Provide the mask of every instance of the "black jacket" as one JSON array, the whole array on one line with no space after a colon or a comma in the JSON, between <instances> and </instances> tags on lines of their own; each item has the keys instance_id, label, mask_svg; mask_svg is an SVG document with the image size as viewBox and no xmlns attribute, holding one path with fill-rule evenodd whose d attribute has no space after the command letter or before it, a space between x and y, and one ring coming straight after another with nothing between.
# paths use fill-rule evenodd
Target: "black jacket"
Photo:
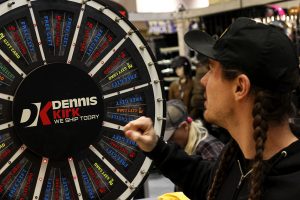
<instances>
[{"instance_id":1,"label":"black jacket","mask_svg":"<svg viewBox=\"0 0 300 200\"><path fill-rule=\"evenodd\" d=\"M169 178L177 185L182 188L184 193L192 200L205 200L211 181L211 177L213 177L217 163L203 160L198 156L189 156L175 144L167 144L161 140L159 140L158 144L152 152L145 154L150 157L165 176ZM265 164L263 200L295 200L300 199L300 141L297 141L283 149L263 164ZM242 182L239 188L238 187L241 175L237 159L240 161L244 174L246 174L245 165L251 161L244 159L240 151L234 155L227 173L224 182L219 191L217 196L217 200L247 200L249 192L249 177L245 178Z\"/></svg>"}]
</instances>

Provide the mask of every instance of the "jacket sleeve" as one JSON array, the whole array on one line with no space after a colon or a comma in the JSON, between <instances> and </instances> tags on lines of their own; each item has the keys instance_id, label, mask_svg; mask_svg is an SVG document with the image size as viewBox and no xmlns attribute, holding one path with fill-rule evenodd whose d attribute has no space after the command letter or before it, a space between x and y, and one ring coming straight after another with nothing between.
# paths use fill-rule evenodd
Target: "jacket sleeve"
<instances>
[{"instance_id":1,"label":"jacket sleeve","mask_svg":"<svg viewBox=\"0 0 300 200\"><path fill-rule=\"evenodd\" d=\"M160 139L152 152L148 153L145 152L146 155L153 160L158 169L160 169L164 176L168 178L175 184L180 187L187 196L193 200L196 199L206 199L207 192L209 187L211 174L214 168L215 162L211 161L207 161L203 160L200 156L190 156L185 153L178 145L174 144L167 144Z\"/></svg>"}]
</instances>

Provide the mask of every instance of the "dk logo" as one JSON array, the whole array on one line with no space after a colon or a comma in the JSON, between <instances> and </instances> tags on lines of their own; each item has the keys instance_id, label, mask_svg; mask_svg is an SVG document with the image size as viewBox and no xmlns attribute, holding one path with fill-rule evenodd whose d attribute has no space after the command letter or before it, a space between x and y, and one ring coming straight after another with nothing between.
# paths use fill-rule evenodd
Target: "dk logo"
<instances>
[{"instance_id":1,"label":"dk logo","mask_svg":"<svg viewBox=\"0 0 300 200\"><path fill-rule=\"evenodd\" d=\"M37 126L40 117L40 119L43 125L51 125L51 122L47 114L47 113L52 107L52 103L50 100L41 110L41 102L37 103L31 103L29 107L31 108L27 108L23 109L20 121L20 123L25 125L25 127L33 127Z\"/></svg>"}]
</instances>

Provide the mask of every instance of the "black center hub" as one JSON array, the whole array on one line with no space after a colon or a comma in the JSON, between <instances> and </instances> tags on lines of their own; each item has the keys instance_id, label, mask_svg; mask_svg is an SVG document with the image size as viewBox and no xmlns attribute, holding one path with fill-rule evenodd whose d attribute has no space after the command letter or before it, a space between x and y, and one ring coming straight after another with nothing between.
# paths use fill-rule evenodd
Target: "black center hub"
<instances>
[{"instance_id":1,"label":"black center hub","mask_svg":"<svg viewBox=\"0 0 300 200\"><path fill-rule=\"evenodd\" d=\"M16 92L13 103L13 115L14 129L17 135L28 148L39 155L53 159L59 160L64 159L86 148L95 141L100 132L103 118L103 108L102 95L97 85L87 73L73 66L60 63L56 63L43 66L30 73L23 81Z\"/></svg>"}]
</instances>

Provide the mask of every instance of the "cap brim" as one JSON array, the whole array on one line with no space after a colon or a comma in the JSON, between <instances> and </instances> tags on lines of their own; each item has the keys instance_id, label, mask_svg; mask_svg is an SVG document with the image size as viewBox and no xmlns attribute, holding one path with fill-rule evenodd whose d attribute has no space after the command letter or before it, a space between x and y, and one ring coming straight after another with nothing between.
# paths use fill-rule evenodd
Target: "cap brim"
<instances>
[{"instance_id":1,"label":"cap brim","mask_svg":"<svg viewBox=\"0 0 300 200\"><path fill-rule=\"evenodd\" d=\"M199 53L204 55L212 59L217 60L216 55L215 57L216 53L215 50L213 48L215 41L210 35L202 31L197 30L193 30L188 32L187 32L184 37L184 39L187 45L191 48Z\"/></svg>"}]
</instances>

